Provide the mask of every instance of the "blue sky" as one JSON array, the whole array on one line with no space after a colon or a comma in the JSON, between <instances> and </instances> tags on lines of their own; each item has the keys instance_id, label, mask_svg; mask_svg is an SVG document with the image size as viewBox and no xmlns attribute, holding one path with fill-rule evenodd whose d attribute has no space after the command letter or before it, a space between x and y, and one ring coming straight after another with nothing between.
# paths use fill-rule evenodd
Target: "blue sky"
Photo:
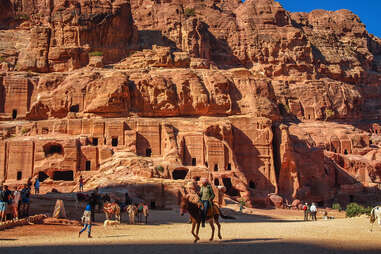
<instances>
[{"instance_id":1,"label":"blue sky","mask_svg":"<svg viewBox=\"0 0 381 254\"><path fill-rule=\"evenodd\" d=\"M319 0L276 0L287 10L293 12L309 12L315 9L322 9L329 10L333 11L341 9L348 9L350 10L360 17L361 21L366 25L368 31L381 38L381 0Z\"/></svg>"}]
</instances>

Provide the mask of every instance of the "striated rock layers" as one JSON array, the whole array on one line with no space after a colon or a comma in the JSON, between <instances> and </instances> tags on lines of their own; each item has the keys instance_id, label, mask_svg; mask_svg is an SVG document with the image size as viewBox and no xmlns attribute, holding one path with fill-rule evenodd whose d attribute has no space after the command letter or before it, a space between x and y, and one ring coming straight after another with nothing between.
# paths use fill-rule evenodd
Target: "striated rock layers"
<instances>
[{"instance_id":1,"label":"striated rock layers","mask_svg":"<svg viewBox=\"0 0 381 254\"><path fill-rule=\"evenodd\" d=\"M380 127L381 91L381 40L368 33L358 17L348 10L330 11L317 10L310 13L290 13L274 0L191 0L120 0L114 1L62 0L58 1L6 0L0 4L0 180L10 185L23 183L29 178L39 177L43 188L57 188L63 191L74 190L74 180L83 174L87 190L97 187L120 188L133 185L139 197L162 206L175 203L178 193L194 192L195 182L206 176L214 186L220 200L224 193L236 199L243 198L249 205L281 204L283 200L313 201L329 205L334 202L373 202L381 185Z\"/></svg>"}]
</instances>

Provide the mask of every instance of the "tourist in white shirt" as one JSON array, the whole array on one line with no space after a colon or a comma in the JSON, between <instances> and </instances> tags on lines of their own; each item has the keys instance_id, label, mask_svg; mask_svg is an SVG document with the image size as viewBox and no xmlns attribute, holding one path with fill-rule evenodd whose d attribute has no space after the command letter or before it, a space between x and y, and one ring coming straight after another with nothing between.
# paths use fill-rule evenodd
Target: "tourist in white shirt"
<instances>
[{"instance_id":1,"label":"tourist in white shirt","mask_svg":"<svg viewBox=\"0 0 381 254\"><path fill-rule=\"evenodd\" d=\"M314 222L315 221L317 220L316 216L317 212L317 208L315 204L316 203L312 203L311 208L310 206L311 218Z\"/></svg>"}]
</instances>

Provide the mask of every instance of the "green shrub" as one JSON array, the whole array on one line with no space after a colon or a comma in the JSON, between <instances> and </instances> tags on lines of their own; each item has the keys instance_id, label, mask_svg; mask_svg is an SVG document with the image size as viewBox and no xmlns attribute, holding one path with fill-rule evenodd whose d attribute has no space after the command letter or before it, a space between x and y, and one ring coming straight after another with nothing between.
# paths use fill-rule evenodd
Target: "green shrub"
<instances>
[{"instance_id":1,"label":"green shrub","mask_svg":"<svg viewBox=\"0 0 381 254\"><path fill-rule=\"evenodd\" d=\"M197 15L195 13L195 9L193 8L186 8L184 12L184 13L187 18L190 17Z\"/></svg>"},{"instance_id":2,"label":"green shrub","mask_svg":"<svg viewBox=\"0 0 381 254\"><path fill-rule=\"evenodd\" d=\"M5 61L4 57L1 57L0 55L0 63L4 62Z\"/></svg>"},{"instance_id":3,"label":"green shrub","mask_svg":"<svg viewBox=\"0 0 381 254\"><path fill-rule=\"evenodd\" d=\"M335 203L332 205L332 209L334 209L340 211L342 210L341 205L339 203Z\"/></svg>"},{"instance_id":4,"label":"green shrub","mask_svg":"<svg viewBox=\"0 0 381 254\"><path fill-rule=\"evenodd\" d=\"M22 127L21 132L23 135L29 132L31 130L27 128L23 128Z\"/></svg>"},{"instance_id":5,"label":"green shrub","mask_svg":"<svg viewBox=\"0 0 381 254\"><path fill-rule=\"evenodd\" d=\"M164 167L160 165L156 167L156 170L162 173L164 172Z\"/></svg>"},{"instance_id":6,"label":"green shrub","mask_svg":"<svg viewBox=\"0 0 381 254\"><path fill-rule=\"evenodd\" d=\"M16 19L17 20L25 21L30 19L30 17L26 14L19 14L15 17Z\"/></svg>"},{"instance_id":7,"label":"green shrub","mask_svg":"<svg viewBox=\"0 0 381 254\"><path fill-rule=\"evenodd\" d=\"M335 116L335 112L333 110L329 109L325 109L325 120L329 119Z\"/></svg>"},{"instance_id":8,"label":"green shrub","mask_svg":"<svg viewBox=\"0 0 381 254\"><path fill-rule=\"evenodd\" d=\"M94 52L90 52L89 54L90 58L92 56L103 56L103 52L97 51L92 51Z\"/></svg>"},{"instance_id":9,"label":"green shrub","mask_svg":"<svg viewBox=\"0 0 381 254\"><path fill-rule=\"evenodd\" d=\"M364 214L370 215L370 213L372 209L372 207L365 207L360 205L356 203L350 203L346 208L346 217L353 217L358 216Z\"/></svg>"}]
</instances>

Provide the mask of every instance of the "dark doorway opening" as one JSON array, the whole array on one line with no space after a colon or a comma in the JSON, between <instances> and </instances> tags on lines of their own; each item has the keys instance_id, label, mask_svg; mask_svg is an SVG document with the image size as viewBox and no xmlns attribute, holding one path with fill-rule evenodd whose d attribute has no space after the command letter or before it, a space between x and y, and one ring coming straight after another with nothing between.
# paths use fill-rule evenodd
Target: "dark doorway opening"
<instances>
[{"instance_id":1,"label":"dark doorway opening","mask_svg":"<svg viewBox=\"0 0 381 254\"><path fill-rule=\"evenodd\" d=\"M207 168L208 166L208 162L206 160L205 165Z\"/></svg>"},{"instance_id":2,"label":"dark doorway opening","mask_svg":"<svg viewBox=\"0 0 381 254\"><path fill-rule=\"evenodd\" d=\"M70 108L70 112L79 112L79 106L77 103L76 105L72 105Z\"/></svg>"},{"instance_id":3,"label":"dark doorway opening","mask_svg":"<svg viewBox=\"0 0 381 254\"><path fill-rule=\"evenodd\" d=\"M16 119L17 117L17 110L15 109L13 109L12 114L12 119Z\"/></svg>"},{"instance_id":4,"label":"dark doorway opening","mask_svg":"<svg viewBox=\"0 0 381 254\"><path fill-rule=\"evenodd\" d=\"M354 196L353 195L349 195L349 201L350 203L354 202Z\"/></svg>"},{"instance_id":5,"label":"dark doorway opening","mask_svg":"<svg viewBox=\"0 0 381 254\"><path fill-rule=\"evenodd\" d=\"M152 150L149 148L147 148L146 151L146 157L151 157L152 153Z\"/></svg>"},{"instance_id":6,"label":"dark doorway opening","mask_svg":"<svg viewBox=\"0 0 381 254\"><path fill-rule=\"evenodd\" d=\"M156 202L155 201L151 201L150 206L151 209L156 209Z\"/></svg>"},{"instance_id":7,"label":"dark doorway opening","mask_svg":"<svg viewBox=\"0 0 381 254\"><path fill-rule=\"evenodd\" d=\"M22 178L22 171L17 171L17 180L21 180Z\"/></svg>"},{"instance_id":8,"label":"dark doorway opening","mask_svg":"<svg viewBox=\"0 0 381 254\"><path fill-rule=\"evenodd\" d=\"M252 181L250 181L249 184L249 188L254 189L256 188L256 186L254 182Z\"/></svg>"},{"instance_id":9,"label":"dark doorway opening","mask_svg":"<svg viewBox=\"0 0 381 254\"><path fill-rule=\"evenodd\" d=\"M187 175L188 171L187 169L177 169L172 172L172 176L174 180L185 179L186 175Z\"/></svg>"},{"instance_id":10,"label":"dark doorway opening","mask_svg":"<svg viewBox=\"0 0 381 254\"><path fill-rule=\"evenodd\" d=\"M344 151L345 156L346 155L348 155L348 150L346 148Z\"/></svg>"},{"instance_id":11,"label":"dark doorway opening","mask_svg":"<svg viewBox=\"0 0 381 254\"><path fill-rule=\"evenodd\" d=\"M196 158L192 158L192 166L196 166Z\"/></svg>"},{"instance_id":12,"label":"dark doorway opening","mask_svg":"<svg viewBox=\"0 0 381 254\"><path fill-rule=\"evenodd\" d=\"M230 171L231 171L231 163L228 163L227 170Z\"/></svg>"},{"instance_id":13,"label":"dark doorway opening","mask_svg":"<svg viewBox=\"0 0 381 254\"><path fill-rule=\"evenodd\" d=\"M48 144L44 146L44 150L45 156L46 157L50 156L54 154L61 154L63 153L63 149L61 145L59 144Z\"/></svg>"},{"instance_id":14,"label":"dark doorway opening","mask_svg":"<svg viewBox=\"0 0 381 254\"><path fill-rule=\"evenodd\" d=\"M196 182L200 181L200 177L198 176L197 176L193 178Z\"/></svg>"},{"instance_id":15,"label":"dark doorway opening","mask_svg":"<svg viewBox=\"0 0 381 254\"><path fill-rule=\"evenodd\" d=\"M118 138L112 138L112 146L114 147L118 146Z\"/></svg>"},{"instance_id":16,"label":"dark doorway opening","mask_svg":"<svg viewBox=\"0 0 381 254\"><path fill-rule=\"evenodd\" d=\"M86 161L85 169L86 171L90 171L91 169L91 161Z\"/></svg>"},{"instance_id":17,"label":"dark doorway opening","mask_svg":"<svg viewBox=\"0 0 381 254\"><path fill-rule=\"evenodd\" d=\"M215 178L217 179L214 179L214 184L215 186L219 186L219 179Z\"/></svg>"},{"instance_id":18,"label":"dark doorway opening","mask_svg":"<svg viewBox=\"0 0 381 254\"><path fill-rule=\"evenodd\" d=\"M38 174L38 178L40 182L43 182L44 181L48 178L50 177L44 172L39 172Z\"/></svg>"},{"instance_id":19,"label":"dark doorway opening","mask_svg":"<svg viewBox=\"0 0 381 254\"><path fill-rule=\"evenodd\" d=\"M98 138L93 138L92 141L93 146L97 146L98 144Z\"/></svg>"},{"instance_id":20,"label":"dark doorway opening","mask_svg":"<svg viewBox=\"0 0 381 254\"><path fill-rule=\"evenodd\" d=\"M58 181L62 180L65 181L72 181L74 180L73 175L73 171L55 171L53 174L53 180Z\"/></svg>"},{"instance_id":21,"label":"dark doorway opening","mask_svg":"<svg viewBox=\"0 0 381 254\"><path fill-rule=\"evenodd\" d=\"M324 205L324 201L320 201L317 203L318 207L323 207Z\"/></svg>"},{"instance_id":22,"label":"dark doorway opening","mask_svg":"<svg viewBox=\"0 0 381 254\"><path fill-rule=\"evenodd\" d=\"M231 196L239 196L239 194L238 190L233 187L231 181L231 179L229 178L223 178L223 183L227 190L227 192L226 193Z\"/></svg>"},{"instance_id":23,"label":"dark doorway opening","mask_svg":"<svg viewBox=\"0 0 381 254\"><path fill-rule=\"evenodd\" d=\"M214 167L214 171L218 171L218 164L215 164Z\"/></svg>"}]
</instances>

